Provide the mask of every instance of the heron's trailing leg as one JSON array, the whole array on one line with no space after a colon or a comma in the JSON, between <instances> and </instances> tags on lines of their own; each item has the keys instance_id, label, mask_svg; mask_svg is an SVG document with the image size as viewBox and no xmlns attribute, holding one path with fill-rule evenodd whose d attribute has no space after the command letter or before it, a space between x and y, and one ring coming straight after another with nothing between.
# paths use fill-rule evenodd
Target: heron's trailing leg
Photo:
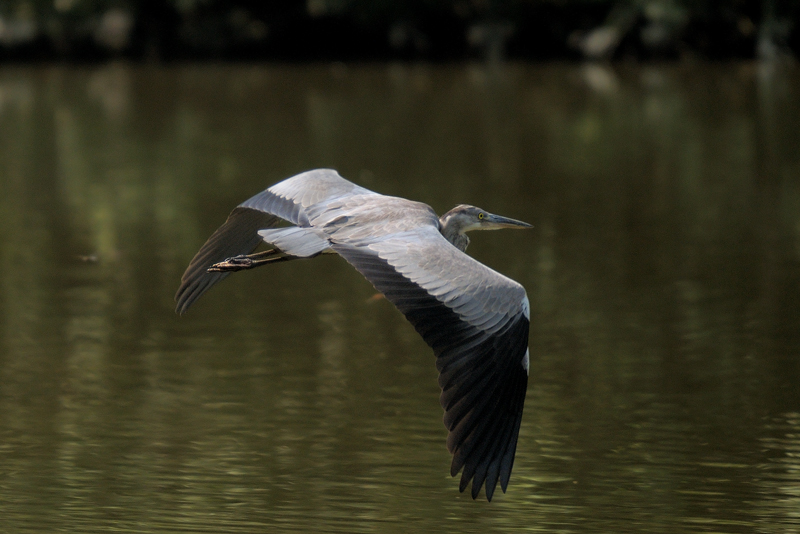
<instances>
[{"instance_id":1,"label":"heron's trailing leg","mask_svg":"<svg viewBox=\"0 0 800 534\"><path fill-rule=\"evenodd\" d=\"M282 255L275 257L271 257L281 253L277 248L264 251L248 255L240 255L229 258L221 262L213 264L206 272L232 272L255 268L270 263L274 263L296 259L294 256Z\"/></svg>"}]
</instances>

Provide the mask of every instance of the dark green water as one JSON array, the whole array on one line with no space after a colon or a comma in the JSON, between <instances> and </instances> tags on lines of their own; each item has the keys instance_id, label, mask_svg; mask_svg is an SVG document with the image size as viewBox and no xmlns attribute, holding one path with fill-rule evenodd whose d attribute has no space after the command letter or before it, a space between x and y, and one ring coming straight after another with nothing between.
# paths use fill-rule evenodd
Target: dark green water
<instances>
[{"instance_id":1,"label":"dark green water","mask_svg":"<svg viewBox=\"0 0 800 534\"><path fill-rule=\"evenodd\" d=\"M251 66L46 68L0 67L0 517L3 532L696 532L787 533L800 531L800 84L797 68L702 64L687 66L519 66ZM525 285L531 299L531 380L511 485L490 503L459 494L449 469L432 353L393 307L340 258L329 257L233 275L179 319L171 301L184 268L202 242L240 201L293 173L320 166L337 168L343 175L379 192L425 201L440 213L462 202L535 224L532 231L475 234L469 253Z\"/></svg>"}]
</instances>

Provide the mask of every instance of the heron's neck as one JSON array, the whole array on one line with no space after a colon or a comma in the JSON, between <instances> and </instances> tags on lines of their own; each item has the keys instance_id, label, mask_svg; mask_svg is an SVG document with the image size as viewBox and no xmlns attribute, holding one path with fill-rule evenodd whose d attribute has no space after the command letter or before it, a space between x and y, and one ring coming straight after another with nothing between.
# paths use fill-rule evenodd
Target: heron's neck
<instances>
[{"instance_id":1,"label":"heron's neck","mask_svg":"<svg viewBox=\"0 0 800 534\"><path fill-rule=\"evenodd\" d=\"M468 237L465 233L460 231L460 228L453 224L447 224L453 219L449 219L443 223L441 227L441 232L446 239L457 248L463 252L465 252L470 241Z\"/></svg>"}]
</instances>

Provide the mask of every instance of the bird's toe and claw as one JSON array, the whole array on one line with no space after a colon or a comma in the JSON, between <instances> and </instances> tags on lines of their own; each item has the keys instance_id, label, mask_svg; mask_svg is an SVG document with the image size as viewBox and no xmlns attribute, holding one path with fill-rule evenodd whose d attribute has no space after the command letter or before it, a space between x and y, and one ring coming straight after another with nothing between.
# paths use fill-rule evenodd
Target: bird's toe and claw
<instances>
[{"instance_id":1,"label":"bird's toe and claw","mask_svg":"<svg viewBox=\"0 0 800 534\"><path fill-rule=\"evenodd\" d=\"M233 272L252 268L255 261L245 255L240 255L231 257L221 262L216 263L208 268L208 272Z\"/></svg>"},{"instance_id":2,"label":"bird's toe and claw","mask_svg":"<svg viewBox=\"0 0 800 534\"><path fill-rule=\"evenodd\" d=\"M261 252L247 255L239 255L228 258L221 262L216 263L207 269L207 272L233 272L250 269L261 266L268 263L274 263L294 259L290 256L281 255L275 256L281 252L275 248Z\"/></svg>"}]
</instances>

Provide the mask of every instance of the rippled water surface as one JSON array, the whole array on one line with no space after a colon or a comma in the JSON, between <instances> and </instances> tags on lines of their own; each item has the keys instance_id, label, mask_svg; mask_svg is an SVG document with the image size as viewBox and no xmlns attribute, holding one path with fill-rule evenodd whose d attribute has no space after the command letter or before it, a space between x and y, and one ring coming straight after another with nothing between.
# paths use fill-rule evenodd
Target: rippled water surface
<instances>
[{"instance_id":1,"label":"rippled water surface","mask_svg":"<svg viewBox=\"0 0 800 534\"><path fill-rule=\"evenodd\" d=\"M800 72L780 65L730 64L678 66L344 66L0 67L0 514L3 532L682 532L800 533L800 121ZM473 502L450 476L433 355L400 314L339 257L327 257L236 274L207 295L184 317L174 315L172 298L188 260L235 205L265 187L302 170L327 166L371 189L427 202L440 213L464 201L534 224L534 230L475 234L469 253L526 286L531 302L531 378L509 493Z\"/></svg>"}]
</instances>

